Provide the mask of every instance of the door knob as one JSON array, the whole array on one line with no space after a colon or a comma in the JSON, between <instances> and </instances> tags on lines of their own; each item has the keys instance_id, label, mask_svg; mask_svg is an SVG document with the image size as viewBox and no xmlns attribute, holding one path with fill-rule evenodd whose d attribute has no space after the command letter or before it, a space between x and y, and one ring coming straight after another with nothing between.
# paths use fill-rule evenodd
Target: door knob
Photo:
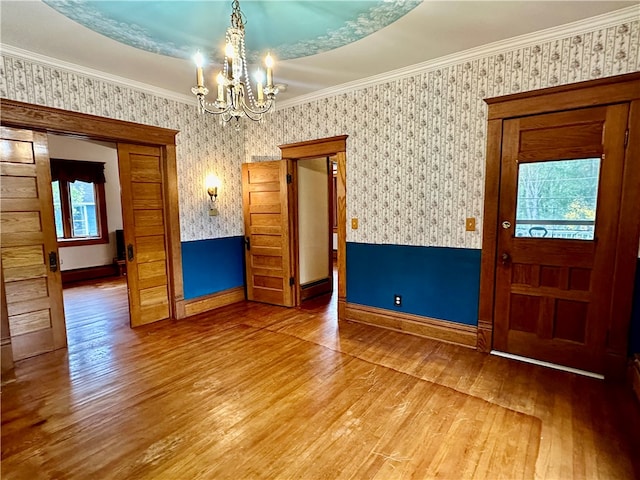
<instances>
[{"instance_id":1,"label":"door knob","mask_svg":"<svg viewBox=\"0 0 640 480\"><path fill-rule=\"evenodd\" d=\"M504 252L501 256L503 265L504 264L507 264L511 259L508 253Z\"/></svg>"},{"instance_id":2,"label":"door knob","mask_svg":"<svg viewBox=\"0 0 640 480\"><path fill-rule=\"evenodd\" d=\"M505 229L509 229L511 227L511 223L508 221L503 221L502 224L502 228Z\"/></svg>"},{"instance_id":3,"label":"door knob","mask_svg":"<svg viewBox=\"0 0 640 480\"><path fill-rule=\"evenodd\" d=\"M134 249L132 244L128 244L127 247L127 253L128 259L129 261L133 261L134 257Z\"/></svg>"},{"instance_id":4,"label":"door knob","mask_svg":"<svg viewBox=\"0 0 640 480\"><path fill-rule=\"evenodd\" d=\"M50 270L55 273L58 269L58 264L57 253L53 251L49 253L49 264Z\"/></svg>"}]
</instances>

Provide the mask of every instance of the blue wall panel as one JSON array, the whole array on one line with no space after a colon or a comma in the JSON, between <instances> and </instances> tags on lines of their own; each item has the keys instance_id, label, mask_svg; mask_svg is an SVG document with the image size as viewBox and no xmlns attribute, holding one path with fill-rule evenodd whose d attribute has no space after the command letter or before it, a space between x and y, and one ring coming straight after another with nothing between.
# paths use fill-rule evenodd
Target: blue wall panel
<instances>
[{"instance_id":1,"label":"blue wall panel","mask_svg":"<svg viewBox=\"0 0 640 480\"><path fill-rule=\"evenodd\" d=\"M184 292L185 300L214 293L244 285L244 245L242 236L184 242L181 243L182 253Z\"/></svg>"},{"instance_id":2,"label":"blue wall panel","mask_svg":"<svg viewBox=\"0 0 640 480\"><path fill-rule=\"evenodd\" d=\"M467 249L347 243L347 302L392 310L477 326L479 291L481 250ZM402 307L395 307L393 303L394 294L402 295Z\"/></svg>"}]
</instances>

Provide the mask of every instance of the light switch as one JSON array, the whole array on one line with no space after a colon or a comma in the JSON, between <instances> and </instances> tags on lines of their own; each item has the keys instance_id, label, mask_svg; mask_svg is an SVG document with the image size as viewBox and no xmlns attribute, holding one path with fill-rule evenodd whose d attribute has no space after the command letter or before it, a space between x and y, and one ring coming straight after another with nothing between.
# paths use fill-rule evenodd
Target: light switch
<instances>
[{"instance_id":1,"label":"light switch","mask_svg":"<svg viewBox=\"0 0 640 480\"><path fill-rule=\"evenodd\" d=\"M466 221L465 225L466 231L475 231L476 229L476 219L473 217L469 218L466 218Z\"/></svg>"},{"instance_id":2,"label":"light switch","mask_svg":"<svg viewBox=\"0 0 640 480\"><path fill-rule=\"evenodd\" d=\"M351 221L351 227L353 230L358 229L358 219L356 218L352 218Z\"/></svg>"}]
</instances>

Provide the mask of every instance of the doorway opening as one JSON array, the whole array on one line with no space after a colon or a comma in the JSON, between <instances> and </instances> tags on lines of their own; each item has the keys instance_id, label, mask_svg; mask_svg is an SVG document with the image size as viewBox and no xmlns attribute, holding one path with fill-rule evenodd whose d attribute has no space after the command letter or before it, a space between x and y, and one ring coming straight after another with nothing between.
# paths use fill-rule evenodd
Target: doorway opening
<instances>
[{"instance_id":1,"label":"doorway opening","mask_svg":"<svg viewBox=\"0 0 640 480\"><path fill-rule=\"evenodd\" d=\"M117 143L75 138L63 135L47 134L50 162L64 166L65 171L61 173L57 167L52 167L52 185L54 212L58 242L58 250L63 290L63 298L68 346L72 354L83 342L113 338L113 332L119 328L129 328L130 311L127 290L126 262L124 252L123 221ZM94 165L104 173L104 183L94 184L90 178L75 178Z\"/></svg>"}]
</instances>

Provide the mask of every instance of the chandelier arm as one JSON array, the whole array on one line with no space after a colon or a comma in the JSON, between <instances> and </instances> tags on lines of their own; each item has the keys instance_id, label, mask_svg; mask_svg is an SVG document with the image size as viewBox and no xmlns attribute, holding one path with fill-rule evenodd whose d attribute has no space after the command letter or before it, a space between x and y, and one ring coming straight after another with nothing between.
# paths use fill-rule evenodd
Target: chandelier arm
<instances>
[{"instance_id":1,"label":"chandelier arm","mask_svg":"<svg viewBox=\"0 0 640 480\"><path fill-rule=\"evenodd\" d=\"M227 113L231 110L232 106L233 105L229 104L223 109L217 110L213 110L207 107L207 103L209 103L204 98L204 96L199 96L198 98L201 110L201 111L209 114L218 115L223 115Z\"/></svg>"},{"instance_id":2,"label":"chandelier arm","mask_svg":"<svg viewBox=\"0 0 640 480\"><path fill-rule=\"evenodd\" d=\"M265 109L255 110L253 109L243 101L242 104L242 108L245 113L250 113L254 115L262 115L270 111L274 104L273 100L266 100L268 101L264 103L267 105Z\"/></svg>"}]
</instances>

